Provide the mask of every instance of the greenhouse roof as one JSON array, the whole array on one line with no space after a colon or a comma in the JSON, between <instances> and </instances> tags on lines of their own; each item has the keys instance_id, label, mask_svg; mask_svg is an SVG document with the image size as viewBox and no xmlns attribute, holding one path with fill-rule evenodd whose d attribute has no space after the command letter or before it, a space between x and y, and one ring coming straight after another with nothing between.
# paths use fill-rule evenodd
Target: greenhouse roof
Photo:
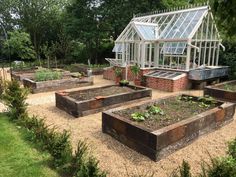
<instances>
[{"instance_id":1,"label":"greenhouse roof","mask_svg":"<svg viewBox=\"0 0 236 177\"><path fill-rule=\"evenodd\" d=\"M131 36L134 35L134 31L139 35L142 40L151 41L159 41L157 40L169 41L167 40L173 41L177 40L182 41L187 41L187 39L191 39L194 35L202 23L203 19L208 13L208 6L204 6L198 7L193 8L174 11L143 16L133 18L129 24L121 34L115 42L121 42L127 40L131 40Z\"/></svg>"}]
</instances>

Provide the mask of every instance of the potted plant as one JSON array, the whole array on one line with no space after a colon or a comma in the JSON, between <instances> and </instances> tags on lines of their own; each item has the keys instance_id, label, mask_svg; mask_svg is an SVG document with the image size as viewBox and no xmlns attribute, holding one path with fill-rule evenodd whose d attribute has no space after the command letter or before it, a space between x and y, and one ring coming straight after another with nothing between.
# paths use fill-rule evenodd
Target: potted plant
<instances>
[{"instance_id":1,"label":"potted plant","mask_svg":"<svg viewBox=\"0 0 236 177\"><path fill-rule=\"evenodd\" d=\"M122 80L119 82L120 86L125 86L129 85L129 81L127 80Z\"/></svg>"},{"instance_id":2,"label":"potted plant","mask_svg":"<svg viewBox=\"0 0 236 177\"><path fill-rule=\"evenodd\" d=\"M122 76L122 69L120 68L116 68L115 70L116 80L116 84L119 84L120 81Z\"/></svg>"},{"instance_id":3,"label":"potted plant","mask_svg":"<svg viewBox=\"0 0 236 177\"><path fill-rule=\"evenodd\" d=\"M131 71L134 76L135 76L134 83L136 85L141 85L141 82L138 76L139 76L140 68L138 65L133 65L135 66L131 66Z\"/></svg>"}]
</instances>

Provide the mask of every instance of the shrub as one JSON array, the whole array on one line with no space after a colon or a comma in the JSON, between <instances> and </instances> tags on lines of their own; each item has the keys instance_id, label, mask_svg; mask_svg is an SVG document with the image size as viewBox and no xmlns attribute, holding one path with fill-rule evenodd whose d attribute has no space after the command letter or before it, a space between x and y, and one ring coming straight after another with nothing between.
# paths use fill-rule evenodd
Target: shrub
<instances>
[{"instance_id":1,"label":"shrub","mask_svg":"<svg viewBox=\"0 0 236 177\"><path fill-rule=\"evenodd\" d=\"M188 164L189 163L183 160L182 164L178 169L178 170L173 172L172 177L191 177L192 176L190 170L190 165Z\"/></svg>"},{"instance_id":2,"label":"shrub","mask_svg":"<svg viewBox=\"0 0 236 177\"><path fill-rule=\"evenodd\" d=\"M62 74L61 72L48 70L44 69L46 70L42 70L36 71L35 76L35 81L37 82L42 81L53 80L57 80L62 78Z\"/></svg>"},{"instance_id":3,"label":"shrub","mask_svg":"<svg viewBox=\"0 0 236 177\"><path fill-rule=\"evenodd\" d=\"M230 154L235 160L236 158L236 137L234 140L229 143L228 152L229 156Z\"/></svg>"},{"instance_id":4,"label":"shrub","mask_svg":"<svg viewBox=\"0 0 236 177\"><path fill-rule=\"evenodd\" d=\"M86 143L82 141L79 141L77 148L77 150L73 159L72 164L73 176L78 177L105 177L106 175L106 173L100 170L98 166L98 161L93 157L89 155L88 151L88 147Z\"/></svg>"},{"instance_id":5,"label":"shrub","mask_svg":"<svg viewBox=\"0 0 236 177\"><path fill-rule=\"evenodd\" d=\"M135 66L131 66L131 71L134 75L136 78L137 78L140 71L140 67L137 65L133 65Z\"/></svg>"},{"instance_id":6,"label":"shrub","mask_svg":"<svg viewBox=\"0 0 236 177\"><path fill-rule=\"evenodd\" d=\"M49 141L49 144L48 149L54 160L54 165L57 167L66 167L68 166L70 161L71 161L72 155L72 149L71 144L69 140L69 136L70 136L68 132L64 130L63 133L52 132L52 135L54 136L48 136L53 138Z\"/></svg>"},{"instance_id":7,"label":"shrub","mask_svg":"<svg viewBox=\"0 0 236 177\"><path fill-rule=\"evenodd\" d=\"M230 156L229 156L227 157L226 157L218 159L211 159L211 164L206 164L202 165L202 171L200 175L198 176L203 177L236 177L236 160L234 159Z\"/></svg>"},{"instance_id":8,"label":"shrub","mask_svg":"<svg viewBox=\"0 0 236 177\"><path fill-rule=\"evenodd\" d=\"M0 97L1 99L4 92L5 88L5 83L1 77L0 79Z\"/></svg>"},{"instance_id":9,"label":"shrub","mask_svg":"<svg viewBox=\"0 0 236 177\"><path fill-rule=\"evenodd\" d=\"M220 158L211 158L211 160L210 164L206 163L207 162L202 163L202 170L198 177L236 177L236 157L235 159L236 151L236 138L235 140L229 143L228 155L224 157ZM179 169L178 171L174 171L171 176L174 177L191 177L190 168L189 164L187 162L183 161L182 165Z\"/></svg>"},{"instance_id":10,"label":"shrub","mask_svg":"<svg viewBox=\"0 0 236 177\"><path fill-rule=\"evenodd\" d=\"M102 173L98 167L98 161L94 158L90 156L86 162L85 160L84 164L83 162L79 170L75 176L78 177L105 177L106 175L103 171Z\"/></svg>"},{"instance_id":11,"label":"shrub","mask_svg":"<svg viewBox=\"0 0 236 177\"><path fill-rule=\"evenodd\" d=\"M31 117L26 117L19 123L28 129L31 133L31 140L32 140L38 143L42 146L44 150L46 150L52 155L55 168L56 167L63 167L67 166L70 161L72 157L72 149L71 144L69 140L69 133L66 131L61 132L63 133L59 133L55 131L55 127L49 128L45 123L43 119L38 118L35 116Z\"/></svg>"},{"instance_id":12,"label":"shrub","mask_svg":"<svg viewBox=\"0 0 236 177\"><path fill-rule=\"evenodd\" d=\"M122 76L122 69L120 68L115 68L115 73L116 77L121 78Z\"/></svg>"},{"instance_id":13,"label":"shrub","mask_svg":"<svg viewBox=\"0 0 236 177\"><path fill-rule=\"evenodd\" d=\"M27 110L26 112L27 106L26 99L28 94L28 90L25 89L20 87L19 83L15 80L6 83L6 87L4 93L2 97L4 102L7 106L9 109L10 118L16 120L27 116Z\"/></svg>"},{"instance_id":14,"label":"shrub","mask_svg":"<svg viewBox=\"0 0 236 177\"><path fill-rule=\"evenodd\" d=\"M19 31L20 30L15 30L11 32L8 32L9 38L9 39L4 42L3 47L3 53L8 56L9 55L12 57L10 58L15 58L24 60L25 59L29 60L30 59L36 59L36 53L33 46L31 41L30 36L28 33ZM11 50L8 49L10 48Z\"/></svg>"}]
</instances>

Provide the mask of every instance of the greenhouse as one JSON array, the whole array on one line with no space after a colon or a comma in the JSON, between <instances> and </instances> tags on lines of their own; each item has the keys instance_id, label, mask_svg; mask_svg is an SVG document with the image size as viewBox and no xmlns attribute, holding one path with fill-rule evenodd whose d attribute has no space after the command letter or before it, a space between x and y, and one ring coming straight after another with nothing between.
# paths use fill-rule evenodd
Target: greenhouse
<instances>
[{"instance_id":1,"label":"greenhouse","mask_svg":"<svg viewBox=\"0 0 236 177\"><path fill-rule=\"evenodd\" d=\"M224 47L221 43L221 39L214 20L211 10L209 6L203 6L199 7L195 7L159 13L155 12L148 15L138 15L133 18L116 40L113 50L115 53L115 59L106 59L112 64L122 66L133 65L137 64L142 68L158 68L175 70L180 71L188 71L207 66L218 66L219 54L220 49L224 49Z\"/></svg>"}]
</instances>

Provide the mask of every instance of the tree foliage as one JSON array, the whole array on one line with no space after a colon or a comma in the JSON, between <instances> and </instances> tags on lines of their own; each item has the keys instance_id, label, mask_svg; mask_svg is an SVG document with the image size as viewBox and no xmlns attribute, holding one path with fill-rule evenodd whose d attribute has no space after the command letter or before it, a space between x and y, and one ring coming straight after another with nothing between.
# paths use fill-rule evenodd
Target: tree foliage
<instances>
[{"instance_id":1,"label":"tree foliage","mask_svg":"<svg viewBox=\"0 0 236 177\"><path fill-rule=\"evenodd\" d=\"M21 32L17 30L13 31L8 33L9 39L4 42L3 47L3 52L4 54L14 56L14 58L19 59L27 60L28 59L35 59L35 52L31 42L29 34L25 32Z\"/></svg>"},{"instance_id":2,"label":"tree foliage","mask_svg":"<svg viewBox=\"0 0 236 177\"><path fill-rule=\"evenodd\" d=\"M229 38L236 41L236 2L235 0L212 0L211 3L213 9L216 17L216 19L221 30L221 32L224 36L225 39Z\"/></svg>"}]
</instances>

